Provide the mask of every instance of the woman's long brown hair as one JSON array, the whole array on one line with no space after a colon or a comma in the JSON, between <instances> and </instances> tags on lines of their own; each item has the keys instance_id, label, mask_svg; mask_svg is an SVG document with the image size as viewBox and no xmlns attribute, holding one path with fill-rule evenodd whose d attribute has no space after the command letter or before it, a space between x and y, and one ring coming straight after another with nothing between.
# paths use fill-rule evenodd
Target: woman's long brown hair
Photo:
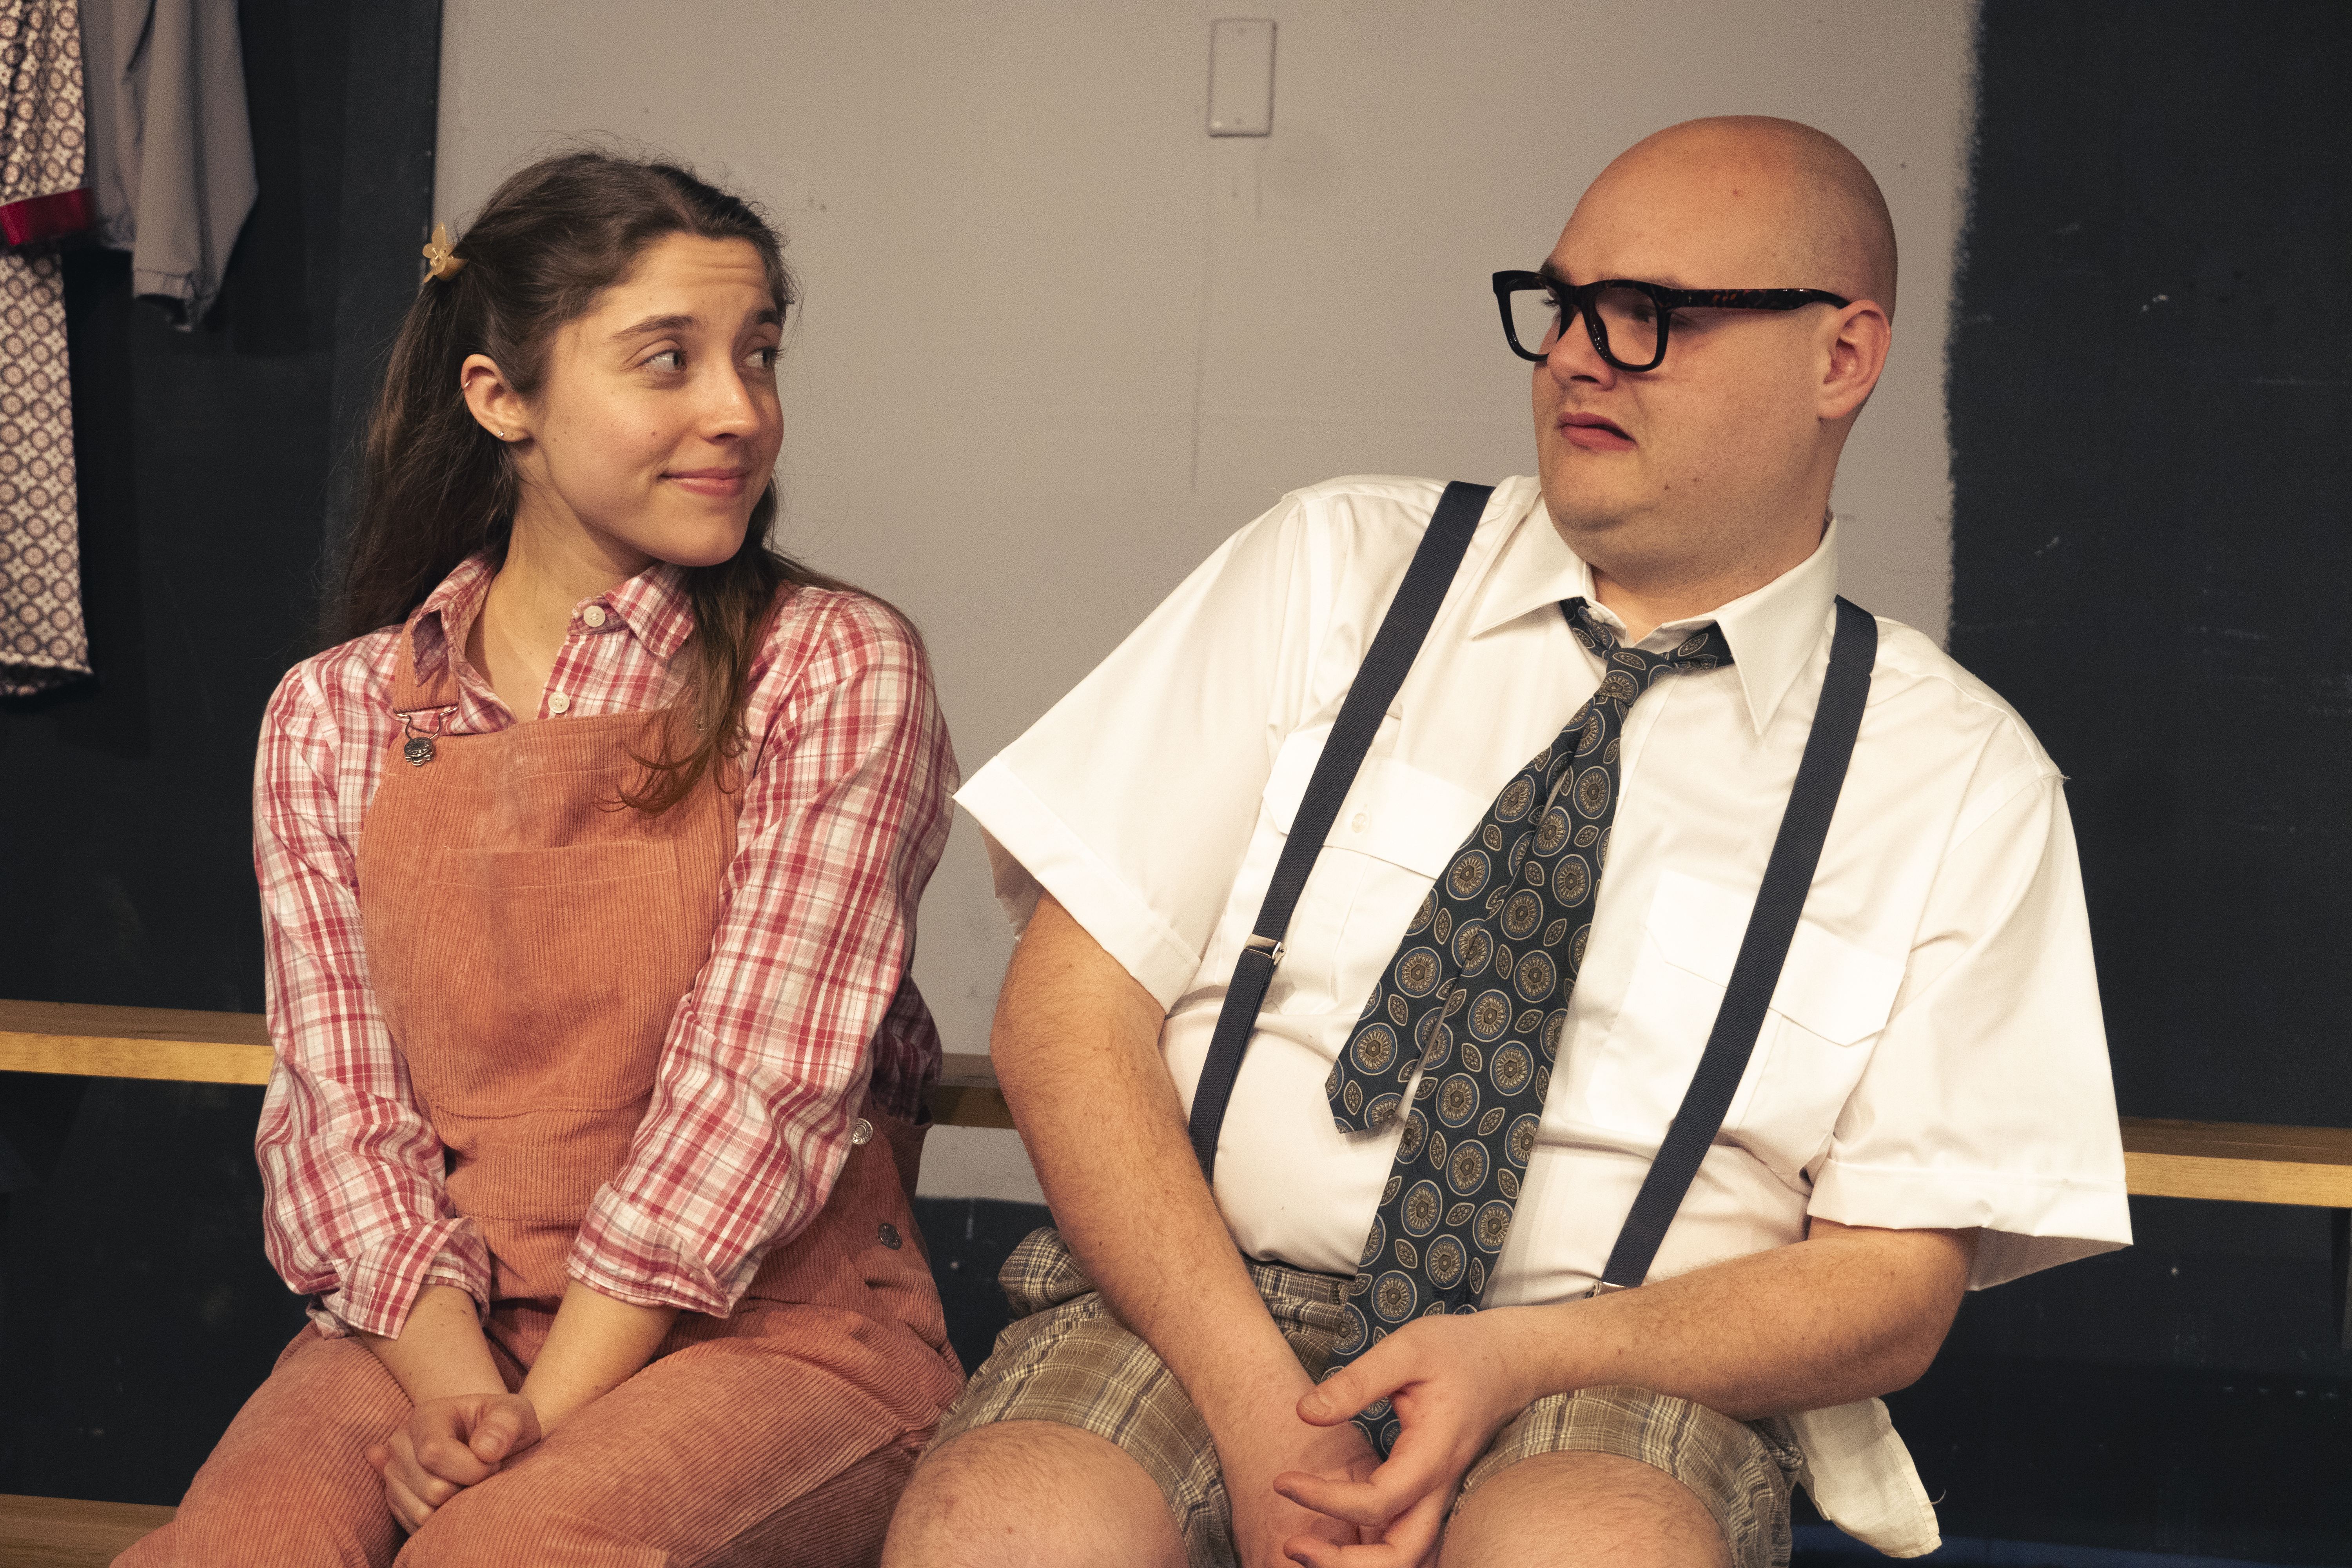
<instances>
[{"instance_id":1,"label":"woman's long brown hair","mask_svg":"<svg viewBox=\"0 0 2352 1568\"><path fill-rule=\"evenodd\" d=\"M530 397L543 385L555 329L587 313L599 292L623 279L649 244L673 234L749 241L760 253L778 312L788 312L796 297L778 234L753 207L675 165L583 149L540 160L499 185L454 248L466 266L447 278L425 280L395 342L366 446L366 496L342 584L328 612L329 640L338 642L403 622L459 563L481 552L502 563L520 496L509 449L478 424L459 394L459 369L469 353L487 354L513 389ZM772 478L751 513L743 546L728 562L685 571L696 629L686 647L685 707L663 714L645 789L623 798L650 815L668 810L739 751L751 675L772 611L789 587L845 587L770 548L766 538L778 507Z\"/></svg>"}]
</instances>

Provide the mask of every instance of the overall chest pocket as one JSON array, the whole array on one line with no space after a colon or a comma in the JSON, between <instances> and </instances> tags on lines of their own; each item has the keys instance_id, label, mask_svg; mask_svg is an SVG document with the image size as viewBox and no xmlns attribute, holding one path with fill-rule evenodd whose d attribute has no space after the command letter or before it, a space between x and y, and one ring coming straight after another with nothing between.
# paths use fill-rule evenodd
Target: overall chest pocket
<instances>
[{"instance_id":1,"label":"overall chest pocket","mask_svg":"<svg viewBox=\"0 0 2352 1568\"><path fill-rule=\"evenodd\" d=\"M709 943L710 912L685 909L677 850L666 842L627 842L522 850L447 847L436 854L424 889L439 973L410 999L402 1043L419 1089L433 1108L472 1116L510 1116L525 1110L603 1110L631 1105L651 1089L667 1020L692 981Z\"/></svg>"},{"instance_id":2,"label":"overall chest pocket","mask_svg":"<svg viewBox=\"0 0 2352 1568\"><path fill-rule=\"evenodd\" d=\"M1644 921L1642 945L1619 1015L1587 1061L1571 1067L1566 1116L1654 1142L1663 1137L1699 1062L1715 1023L1753 907L1753 896L1669 869L1662 875ZM1887 1018L1903 976L1902 965L1801 920L1745 1073L1725 1120L1725 1133L1792 1185L1823 1148Z\"/></svg>"}]
</instances>

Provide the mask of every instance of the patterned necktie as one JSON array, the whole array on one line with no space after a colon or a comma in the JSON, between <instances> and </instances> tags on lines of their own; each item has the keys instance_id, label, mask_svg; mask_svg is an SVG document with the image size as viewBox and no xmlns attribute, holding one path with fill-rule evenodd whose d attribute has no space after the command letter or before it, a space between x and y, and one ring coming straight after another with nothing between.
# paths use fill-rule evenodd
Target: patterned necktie
<instances>
[{"instance_id":1,"label":"patterned necktie","mask_svg":"<svg viewBox=\"0 0 2352 1568\"><path fill-rule=\"evenodd\" d=\"M1551 743L1508 783L1419 907L1325 1086L1341 1131L1371 1131L1403 1112L1407 1122L1348 1295L1345 1325L1328 1370L1335 1372L1412 1317L1474 1310L1507 1237L1588 937L1619 793L1621 739L1626 713L1643 692L1668 673L1730 665L1728 644L1716 626L1703 627L1664 655L1622 648L1579 597L1561 604L1574 636L1606 666L1600 686ZM1384 1399L1354 1418L1385 1458L1399 1428ZM1409 1110L1401 1098L1417 1070L1422 1074Z\"/></svg>"}]
</instances>

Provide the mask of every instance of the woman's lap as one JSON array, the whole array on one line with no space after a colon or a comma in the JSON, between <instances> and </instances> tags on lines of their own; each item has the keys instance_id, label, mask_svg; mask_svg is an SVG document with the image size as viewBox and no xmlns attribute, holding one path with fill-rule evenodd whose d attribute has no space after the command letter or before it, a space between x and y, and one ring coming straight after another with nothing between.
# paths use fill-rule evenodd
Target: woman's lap
<instances>
[{"instance_id":1,"label":"woman's lap","mask_svg":"<svg viewBox=\"0 0 2352 1568\"><path fill-rule=\"evenodd\" d=\"M118 1560L126 1568L177 1563L360 1564L524 1562L556 1564L711 1563L774 1560L775 1545L807 1524L832 1556L787 1552L792 1561L857 1563L877 1553L895 1495L937 1418L938 1400L919 1360L926 1347L904 1326L828 1307L754 1302L739 1331L689 1344L652 1363L493 1478L457 1497L404 1546L363 1452L405 1418L408 1402L373 1354L356 1341L300 1336L238 1415L194 1481L174 1523ZM871 1518L871 1543L860 1540L860 1520Z\"/></svg>"},{"instance_id":2,"label":"woman's lap","mask_svg":"<svg viewBox=\"0 0 2352 1568\"><path fill-rule=\"evenodd\" d=\"M381 1481L363 1452L397 1426L409 1411L408 1399L374 1356L357 1340L325 1340L307 1329L281 1353L268 1379L249 1397L195 1477L173 1524L146 1538L116 1560L118 1568L154 1568L172 1563L242 1563L260 1568L297 1564L384 1564L400 1544L400 1531L382 1500Z\"/></svg>"}]
</instances>

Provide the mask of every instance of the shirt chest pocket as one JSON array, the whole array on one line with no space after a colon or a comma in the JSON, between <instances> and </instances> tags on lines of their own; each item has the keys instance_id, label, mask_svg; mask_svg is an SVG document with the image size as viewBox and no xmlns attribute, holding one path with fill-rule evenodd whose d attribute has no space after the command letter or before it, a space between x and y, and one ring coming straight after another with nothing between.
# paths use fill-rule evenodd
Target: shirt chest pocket
<instances>
[{"instance_id":1,"label":"shirt chest pocket","mask_svg":"<svg viewBox=\"0 0 2352 1568\"><path fill-rule=\"evenodd\" d=\"M1618 1016L1587 1059L1570 1063L1562 1112L1569 1118L1637 1135L1646 1142L1662 1138L1694 1074L1714 1026L1753 907L1753 896L1668 869L1662 875L1644 922L1642 945ZM1725 1132L1792 1185L1826 1146L1840 1110L1857 1081L1889 1015L1903 975L1902 965L1801 920L1742 1080L1726 1117Z\"/></svg>"},{"instance_id":2,"label":"shirt chest pocket","mask_svg":"<svg viewBox=\"0 0 2352 1568\"><path fill-rule=\"evenodd\" d=\"M1288 978L1298 1007L1360 1006L1393 955L1421 900L1490 803L1427 772L1395 760L1368 756L1343 802L1300 899L1286 939L1286 956L1276 984ZM1265 790L1264 810L1285 842L1328 731L1318 728L1286 739ZM1397 721L1384 721L1383 735ZM1270 992L1270 1004L1285 1001Z\"/></svg>"}]
</instances>

